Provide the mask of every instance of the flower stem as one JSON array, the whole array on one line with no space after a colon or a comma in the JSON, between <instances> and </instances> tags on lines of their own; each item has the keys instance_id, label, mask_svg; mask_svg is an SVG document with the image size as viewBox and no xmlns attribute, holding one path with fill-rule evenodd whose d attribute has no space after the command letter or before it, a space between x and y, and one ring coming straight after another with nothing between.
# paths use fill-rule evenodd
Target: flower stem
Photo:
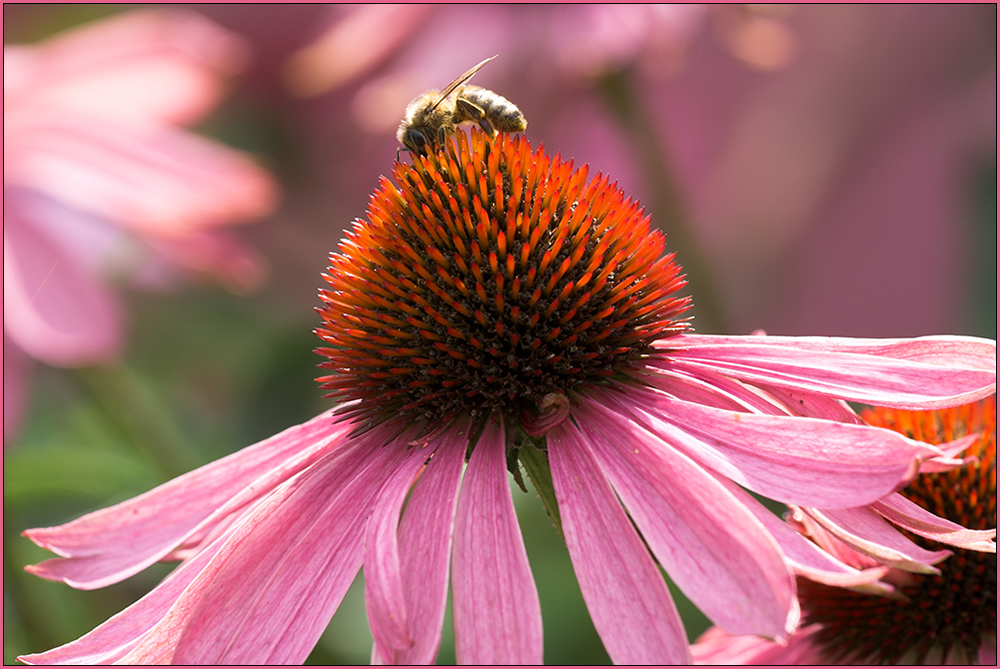
<instances>
[{"instance_id":1,"label":"flower stem","mask_svg":"<svg viewBox=\"0 0 1000 669\"><path fill-rule=\"evenodd\" d=\"M547 512L560 535L563 535L560 516L556 499L549 461L545 451L535 446L532 440L527 440L519 450L519 459L540 497Z\"/></svg>"}]
</instances>

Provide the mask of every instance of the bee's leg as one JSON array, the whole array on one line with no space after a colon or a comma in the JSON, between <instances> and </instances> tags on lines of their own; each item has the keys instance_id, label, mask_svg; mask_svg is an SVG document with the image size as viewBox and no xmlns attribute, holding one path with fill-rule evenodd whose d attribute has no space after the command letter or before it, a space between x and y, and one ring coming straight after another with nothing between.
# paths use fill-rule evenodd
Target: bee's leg
<instances>
[{"instance_id":1,"label":"bee's leg","mask_svg":"<svg viewBox=\"0 0 1000 669\"><path fill-rule=\"evenodd\" d=\"M456 106L460 113L463 119L474 121L491 137L495 137L497 132L486 116L483 109L466 99L458 98L456 101Z\"/></svg>"}]
</instances>

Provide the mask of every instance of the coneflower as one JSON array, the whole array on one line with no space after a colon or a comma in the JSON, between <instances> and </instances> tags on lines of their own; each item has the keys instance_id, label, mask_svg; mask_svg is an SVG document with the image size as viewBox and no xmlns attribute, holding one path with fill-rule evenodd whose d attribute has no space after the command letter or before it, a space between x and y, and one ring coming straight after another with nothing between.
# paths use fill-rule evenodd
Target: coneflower
<instances>
[{"instance_id":1,"label":"coneflower","mask_svg":"<svg viewBox=\"0 0 1000 669\"><path fill-rule=\"evenodd\" d=\"M997 597L995 544L992 551L953 549L954 554L938 564L934 574L913 574L892 569L883 580L893 588L886 596L799 579L798 586L802 617L800 628L786 646L748 637L735 637L717 629L710 630L693 648L694 658L705 663L794 664L863 663L914 664L996 664ZM980 435L966 453L972 460L971 464L945 472L921 474L901 492L904 497L930 512L968 528L986 531L996 529L996 396L980 402L939 411L907 411L879 408L862 413L869 424L885 427L924 441L938 444L967 435ZM912 540L929 550L940 550L947 547L915 534ZM856 553L853 561L860 566L874 565L872 559ZM851 550L844 545L831 545L844 557Z\"/></svg>"},{"instance_id":2,"label":"coneflower","mask_svg":"<svg viewBox=\"0 0 1000 669\"><path fill-rule=\"evenodd\" d=\"M306 658L362 565L375 662L433 663L439 643L451 574L457 661L476 664L541 663L543 656L540 606L514 511L507 474L523 463L564 535L590 613L611 657L620 664L689 662L686 635L659 567L714 621L736 632L784 639L799 622L794 577L774 537L726 485L731 481L783 502L821 507L866 505L892 492L940 449L888 430L821 417L844 399L908 408L952 406L996 392L995 341L961 337L934 337L909 340L700 336L689 331L681 270L639 206L608 181L503 134L492 141L475 129L409 165L399 164L372 196L369 210L332 255L322 297L323 385L341 403L335 410L128 501L56 528L28 530L27 537L63 556L31 568L35 574L82 588L100 587L130 576L158 560L183 557L181 565L144 599L75 642L22 660L30 662L300 663Z\"/></svg>"}]
</instances>

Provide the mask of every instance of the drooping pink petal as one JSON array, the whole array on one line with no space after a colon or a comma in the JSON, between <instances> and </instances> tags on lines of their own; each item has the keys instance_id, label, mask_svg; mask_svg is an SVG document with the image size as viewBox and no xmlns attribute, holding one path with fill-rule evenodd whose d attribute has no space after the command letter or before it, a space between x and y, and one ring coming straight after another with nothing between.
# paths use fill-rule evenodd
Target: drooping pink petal
<instances>
[{"instance_id":1,"label":"drooping pink petal","mask_svg":"<svg viewBox=\"0 0 1000 669\"><path fill-rule=\"evenodd\" d=\"M827 337L728 336L681 334L658 343L664 350L674 351L665 364L680 371L704 369L723 371L734 378L880 406L908 409L934 409L972 402L996 392L996 341L971 337L941 336L910 339L858 339Z\"/></svg>"},{"instance_id":2,"label":"drooping pink petal","mask_svg":"<svg viewBox=\"0 0 1000 669\"><path fill-rule=\"evenodd\" d=\"M105 361L117 354L122 346L121 310L115 297L93 276L26 221L5 211L3 235L3 289L4 331L20 348L31 356L53 365L73 366Z\"/></svg>"},{"instance_id":3,"label":"drooping pink petal","mask_svg":"<svg viewBox=\"0 0 1000 669\"><path fill-rule=\"evenodd\" d=\"M871 508L893 523L914 533L932 540L968 550L996 553L996 544L993 540L997 535L996 529L988 530L972 530L935 515L896 492L872 504Z\"/></svg>"},{"instance_id":4,"label":"drooping pink petal","mask_svg":"<svg viewBox=\"0 0 1000 669\"><path fill-rule=\"evenodd\" d=\"M359 570L363 557L364 526L385 473L398 463L403 451L396 444L385 445L360 437L363 446L332 453L267 496L240 522L219 552L172 609L183 619L183 625L163 625L126 659L140 660L147 651L155 654L164 641L176 644L172 662L180 664L300 664L307 658Z\"/></svg>"},{"instance_id":5,"label":"drooping pink petal","mask_svg":"<svg viewBox=\"0 0 1000 669\"><path fill-rule=\"evenodd\" d=\"M682 371L671 368L664 373L648 379L654 386L676 398L698 404L717 408L776 415L793 415L814 417L850 423L862 423L861 419L842 400L759 383L749 386L718 371L707 369L689 369Z\"/></svg>"},{"instance_id":6,"label":"drooping pink petal","mask_svg":"<svg viewBox=\"0 0 1000 669\"><path fill-rule=\"evenodd\" d=\"M466 470L458 503L453 554L452 587L457 660L461 664L541 664L543 659L540 604L514 510L506 469L504 432L488 422L473 451Z\"/></svg>"},{"instance_id":7,"label":"drooping pink petal","mask_svg":"<svg viewBox=\"0 0 1000 669\"><path fill-rule=\"evenodd\" d=\"M405 459L389 473L376 498L365 530L365 599L369 622L379 655L392 658L395 650L409 648L413 642L408 633L408 614L404 594L397 531L403 504L416 477L433 450L423 444L411 447Z\"/></svg>"},{"instance_id":8,"label":"drooping pink petal","mask_svg":"<svg viewBox=\"0 0 1000 669\"><path fill-rule=\"evenodd\" d=\"M335 424L327 412L309 421L182 476L128 501L86 515L62 526L27 530L23 534L39 545L63 556L26 568L32 573L51 580L60 580L74 587L86 589L99 588L131 576L160 559L206 523L237 511L343 443L349 425Z\"/></svg>"},{"instance_id":9,"label":"drooping pink petal","mask_svg":"<svg viewBox=\"0 0 1000 669\"><path fill-rule=\"evenodd\" d=\"M850 407L847 403L840 399L764 384L754 384L778 399L795 415L819 418L839 422L861 424L863 420Z\"/></svg>"},{"instance_id":10,"label":"drooping pink petal","mask_svg":"<svg viewBox=\"0 0 1000 669\"><path fill-rule=\"evenodd\" d=\"M616 664L690 664L685 630L663 577L631 523L602 471L595 460L589 440L568 421L547 433L548 451L563 530L578 582L592 619L608 653Z\"/></svg>"},{"instance_id":11,"label":"drooping pink petal","mask_svg":"<svg viewBox=\"0 0 1000 669\"><path fill-rule=\"evenodd\" d=\"M941 454L935 447L911 440L896 432L862 425L842 423L807 417L763 415L721 410L675 399L661 393L637 388L629 390L628 401L617 393L608 392L600 395L601 400L613 404L622 413L633 416L662 438L708 468L760 494L788 503L809 499L811 505L823 508L837 508L867 504L889 494L917 471L917 458Z\"/></svg>"},{"instance_id":12,"label":"drooping pink petal","mask_svg":"<svg viewBox=\"0 0 1000 669\"><path fill-rule=\"evenodd\" d=\"M906 571L935 574L940 573L933 565L953 554L949 550L933 551L925 550L906 538L869 507L846 509L826 509L804 508L803 510L823 528L858 552L870 556L880 562Z\"/></svg>"},{"instance_id":13,"label":"drooping pink petal","mask_svg":"<svg viewBox=\"0 0 1000 669\"><path fill-rule=\"evenodd\" d=\"M224 540L219 540L179 566L151 591L139 600L82 637L46 652L19 657L18 660L30 664L81 664L100 665L111 664L127 654L161 621L182 593L221 548Z\"/></svg>"},{"instance_id":14,"label":"drooping pink petal","mask_svg":"<svg viewBox=\"0 0 1000 669\"><path fill-rule=\"evenodd\" d=\"M672 369L667 373L646 376L645 380L672 397L700 405L735 411L782 415L789 413L778 403L765 393L756 393L740 382L719 373L705 369L678 371Z\"/></svg>"},{"instance_id":15,"label":"drooping pink petal","mask_svg":"<svg viewBox=\"0 0 1000 669\"><path fill-rule=\"evenodd\" d=\"M919 470L920 474L931 473L940 473L950 471L960 467L975 463L977 460L976 456L956 457L961 453L977 442L982 437L981 433L967 435L955 440L941 444L936 444L937 448L941 450L943 456L930 458L922 462Z\"/></svg>"},{"instance_id":16,"label":"drooping pink petal","mask_svg":"<svg viewBox=\"0 0 1000 669\"><path fill-rule=\"evenodd\" d=\"M835 555L822 549L815 543L807 539L789 524L774 514L740 487L720 476L715 476L718 482L743 504L764 526L779 545L782 553L794 573L827 585L849 588L858 591L884 595L893 592L895 588L879 580L891 569L885 566L862 569L857 569L837 559Z\"/></svg>"},{"instance_id":17,"label":"drooping pink petal","mask_svg":"<svg viewBox=\"0 0 1000 669\"><path fill-rule=\"evenodd\" d=\"M584 410L576 417L582 432L589 436L597 460L655 556L673 580L709 618L733 632L780 638L793 631L799 617L793 575L786 565L776 543L760 522L697 464L640 426L589 399L581 400Z\"/></svg>"},{"instance_id":18,"label":"drooping pink petal","mask_svg":"<svg viewBox=\"0 0 1000 669\"><path fill-rule=\"evenodd\" d=\"M409 632L414 644L410 648L398 651L393 658L380 658L399 664L429 664L435 661L440 642L448 592L448 577L455 517L462 471L468 438L462 431L446 436L421 475L409 499L399 530L399 549L402 566L404 594L409 614Z\"/></svg>"},{"instance_id":19,"label":"drooping pink petal","mask_svg":"<svg viewBox=\"0 0 1000 669\"><path fill-rule=\"evenodd\" d=\"M801 507L790 505L787 520L796 529L826 552L839 561L860 570L876 567L879 563L868 556L862 554L835 536L821 525Z\"/></svg>"},{"instance_id":20,"label":"drooping pink petal","mask_svg":"<svg viewBox=\"0 0 1000 669\"><path fill-rule=\"evenodd\" d=\"M68 205L132 228L144 234L169 236L186 234L203 226L237 222L267 213L275 205L275 186L266 173L241 153L195 135L166 126L112 123L97 119L76 119L40 112L33 115L30 126L23 127L15 147L20 156L5 171L5 181L38 190Z\"/></svg>"},{"instance_id":21,"label":"drooping pink petal","mask_svg":"<svg viewBox=\"0 0 1000 669\"><path fill-rule=\"evenodd\" d=\"M894 591L894 587L879 580L889 571L889 567L875 567L858 570L844 563L819 548L772 515L776 522L766 522L765 525L775 538L794 573L815 582L872 594L886 595Z\"/></svg>"},{"instance_id":22,"label":"drooping pink petal","mask_svg":"<svg viewBox=\"0 0 1000 669\"><path fill-rule=\"evenodd\" d=\"M199 553L221 536L228 534L235 523L240 521L247 507L261 496L261 491L274 489L267 479L276 474L275 480L284 473L279 471L270 473L248 486L249 493L245 490L230 500L221 508L200 524L196 530L187 535L178 546L160 559L161 562L183 561Z\"/></svg>"},{"instance_id":23,"label":"drooping pink petal","mask_svg":"<svg viewBox=\"0 0 1000 669\"><path fill-rule=\"evenodd\" d=\"M102 117L157 119L165 123L187 124L198 119L216 103L221 89L219 75L236 72L246 62L247 46L236 36L194 12L170 9L129 12L71 30L31 47L18 47L11 70L6 63L10 47L5 46L5 93L10 88L20 96L27 96L33 106L55 108Z\"/></svg>"}]
</instances>

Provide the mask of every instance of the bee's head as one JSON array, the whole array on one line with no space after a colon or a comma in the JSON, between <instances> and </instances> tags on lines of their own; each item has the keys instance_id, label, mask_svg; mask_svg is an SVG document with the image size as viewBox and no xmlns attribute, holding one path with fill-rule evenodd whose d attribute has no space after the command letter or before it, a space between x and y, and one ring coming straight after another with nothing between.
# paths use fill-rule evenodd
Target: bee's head
<instances>
[{"instance_id":1,"label":"bee's head","mask_svg":"<svg viewBox=\"0 0 1000 669\"><path fill-rule=\"evenodd\" d=\"M430 142L425 132L415 127L402 124L397 133L397 139L409 152L421 155L427 155Z\"/></svg>"}]
</instances>

